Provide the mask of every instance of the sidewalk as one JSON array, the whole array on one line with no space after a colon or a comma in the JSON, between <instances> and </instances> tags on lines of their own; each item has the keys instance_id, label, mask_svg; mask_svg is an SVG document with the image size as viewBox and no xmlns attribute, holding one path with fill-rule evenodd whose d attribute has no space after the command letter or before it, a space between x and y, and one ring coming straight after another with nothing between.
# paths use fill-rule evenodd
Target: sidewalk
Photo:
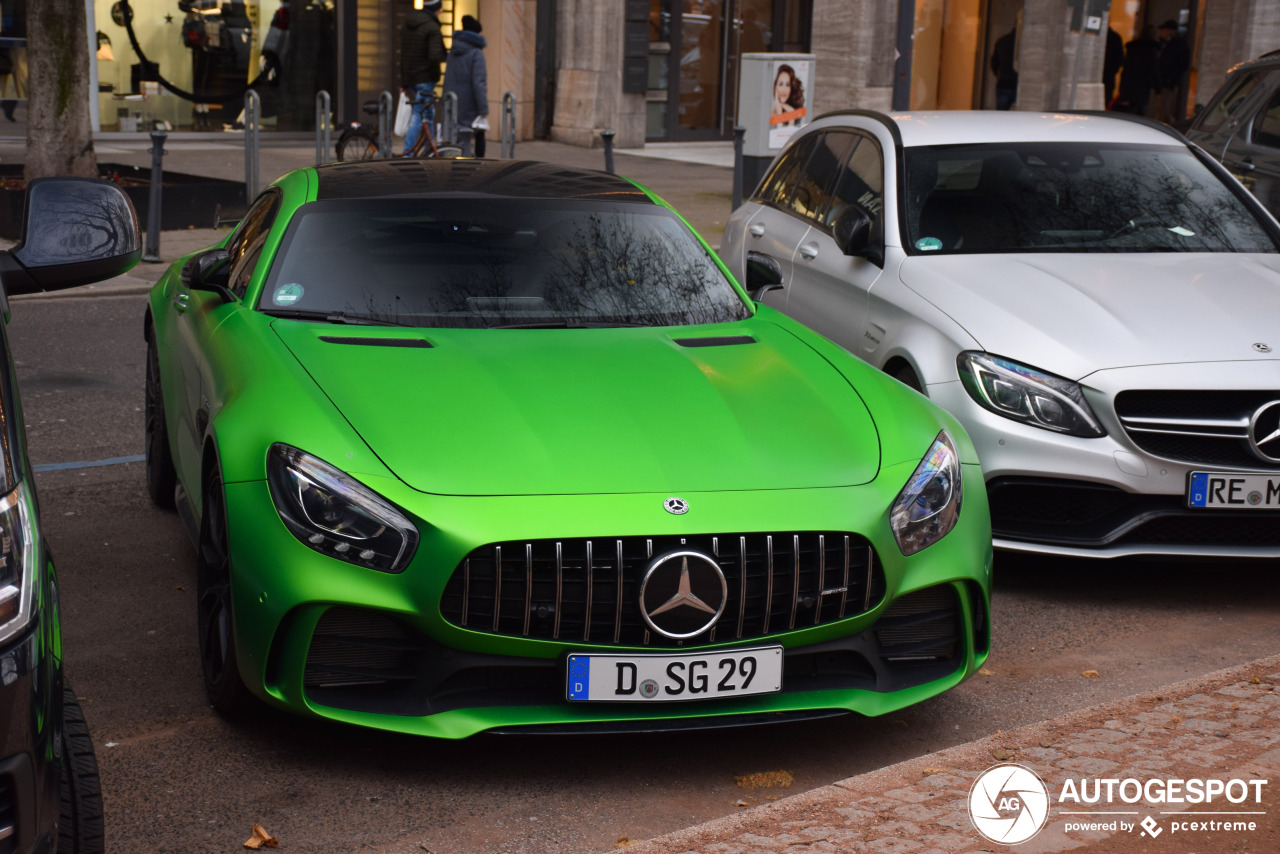
<instances>
[{"instance_id":1,"label":"sidewalk","mask_svg":"<svg viewBox=\"0 0 1280 854\"><path fill-rule=\"evenodd\" d=\"M1075 851L1115 854L1134 852L1275 852L1280 846L1280 655L1169 686L1157 693L1139 695L924 756L771 803L765 802L765 790L746 793L748 803L761 802L736 815L633 845L619 842L631 854L750 854L856 852L895 854L956 854L1009 851L1024 854ZM1047 785L1051 804L1046 825L1036 837L1013 848L985 840L975 829L966 807L974 781L982 771L1002 762L1019 763L1038 773ZM1211 805L1136 803L1057 803L1064 783L1098 778L1141 781L1200 778L1266 780L1261 803L1232 803L1220 797ZM1256 824L1255 831L1191 830L1190 822L1246 821ZM1067 824L1111 824L1121 819L1132 828L1078 831ZM1155 822L1152 839L1140 823L1149 815Z\"/></svg>"}]
</instances>

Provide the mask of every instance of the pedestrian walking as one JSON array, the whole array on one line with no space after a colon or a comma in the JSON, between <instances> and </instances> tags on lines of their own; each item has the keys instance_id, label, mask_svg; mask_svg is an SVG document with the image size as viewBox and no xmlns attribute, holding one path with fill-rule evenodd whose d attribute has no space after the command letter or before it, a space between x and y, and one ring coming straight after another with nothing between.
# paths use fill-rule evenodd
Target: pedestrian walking
<instances>
[{"instance_id":1,"label":"pedestrian walking","mask_svg":"<svg viewBox=\"0 0 1280 854\"><path fill-rule=\"evenodd\" d=\"M1158 30L1160 91L1155 102L1154 119L1171 125L1182 119L1182 110L1179 103L1185 74L1190 68L1190 50L1186 42L1179 33L1177 23L1171 19L1160 24Z\"/></svg>"},{"instance_id":2,"label":"pedestrian walking","mask_svg":"<svg viewBox=\"0 0 1280 854\"><path fill-rule=\"evenodd\" d=\"M1010 110L1016 101L1018 80L1016 61L1017 32L1016 27L996 40L990 60L991 70L996 78L996 109L1001 110Z\"/></svg>"},{"instance_id":3,"label":"pedestrian walking","mask_svg":"<svg viewBox=\"0 0 1280 854\"><path fill-rule=\"evenodd\" d=\"M457 119L459 127L471 127L473 135L473 152L476 157L485 157L485 132L488 128L487 68L483 50L488 44L483 36L481 23L473 16L464 15L462 19L462 30L455 32L445 72L444 93L455 93L457 100Z\"/></svg>"},{"instance_id":4,"label":"pedestrian walking","mask_svg":"<svg viewBox=\"0 0 1280 854\"><path fill-rule=\"evenodd\" d=\"M421 10L410 11L406 16L401 35L401 79L402 91L413 100L413 109L405 140L404 154L408 154L415 146L425 123L429 133L435 118L432 102L435 87L441 76L441 67L446 57L441 29L437 16L443 0L427 0Z\"/></svg>"},{"instance_id":5,"label":"pedestrian walking","mask_svg":"<svg viewBox=\"0 0 1280 854\"><path fill-rule=\"evenodd\" d=\"M1145 115L1152 94L1159 91L1159 47L1153 27L1147 25L1140 36L1127 44L1124 64L1121 71L1120 88L1115 110L1141 115Z\"/></svg>"}]
</instances>

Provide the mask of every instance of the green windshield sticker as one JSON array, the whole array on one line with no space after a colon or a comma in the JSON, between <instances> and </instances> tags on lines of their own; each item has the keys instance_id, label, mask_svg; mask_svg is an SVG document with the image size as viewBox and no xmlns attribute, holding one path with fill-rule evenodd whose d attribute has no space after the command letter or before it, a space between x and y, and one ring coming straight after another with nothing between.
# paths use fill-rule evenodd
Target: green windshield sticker
<instances>
[{"instance_id":1,"label":"green windshield sticker","mask_svg":"<svg viewBox=\"0 0 1280 854\"><path fill-rule=\"evenodd\" d=\"M916 241L915 246L918 250L925 251L933 251L940 250L943 246L942 241L934 237L924 237Z\"/></svg>"},{"instance_id":2,"label":"green windshield sticker","mask_svg":"<svg viewBox=\"0 0 1280 854\"><path fill-rule=\"evenodd\" d=\"M304 289L302 285L296 283L284 284L275 290L273 297L273 301L276 305L283 306L291 305L299 301L302 297L304 293Z\"/></svg>"}]
</instances>

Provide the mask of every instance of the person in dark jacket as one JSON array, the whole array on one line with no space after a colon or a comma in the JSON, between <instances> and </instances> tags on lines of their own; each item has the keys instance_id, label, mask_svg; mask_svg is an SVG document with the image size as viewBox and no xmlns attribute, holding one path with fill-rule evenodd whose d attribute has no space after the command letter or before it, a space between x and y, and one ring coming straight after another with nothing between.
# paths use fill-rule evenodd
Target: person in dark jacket
<instances>
[{"instance_id":1,"label":"person in dark jacket","mask_svg":"<svg viewBox=\"0 0 1280 854\"><path fill-rule=\"evenodd\" d=\"M1000 37L995 43L990 61L991 70L996 77L996 109L1001 110L1010 110L1016 100L1018 80L1018 75L1015 64L1016 50L1016 28Z\"/></svg>"},{"instance_id":2,"label":"person in dark jacket","mask_svg":"<svg viewBox=\"0 0 1280 854\"><path fill-rule=\"evenodd\" d=\"M408 153L416 145L424 124L430 129L434 122L433 91L441 76L441 66L446 57L441 29L436 16L441 7L442 0L429 0L423 4L423 9L408 12L401 35L401 90L412 99L414 107L406 135L404 153Z\"/></svg>"},{"instance_id":3,"label":"person in dark jacket","mask_svg":"<svg viewBox=\"0 0 1280 854\"><path fill-rule=\"evenodd\" d=\"M1162 23L1158 28L1160 93L1156 100L1154 116L1158 121L1173 124L1182 118L1179 102L1184 77L1191 64L1190 50L1184 38L1179 34L1177 23L1171 19Z\"/></svg>"},{"instance_id":4,"label":"person in dark jacket","mask_svg":"<svg viewBox=\"0 0 1280 854\"><path fill-rule=\"evenodd\" d=\"M1124 63L1125 56L1124 43L1119 33L1113 27L1107 27L1102 82L1104 89L1104 107L1109 108L1116 95L1116 87L1117 77Z\"/></svg>"},{"instance_id":5,"label":"person in dark jacket","mask_svg":"<svg viewBox=\"0 0 1280 854\"><path fill-rule=\"evenodd\" d=\"M1159 91L1159 45L1155 37L1155 29L1148 25L1139 37L1129 42L1126 48L1126 55L1121 74L1119 95L1115 107L1117 111L1144 115L1152 93Z\"/></svg>"},{"instance_id":6,"label":"person in dark jacket","mask_svg":"<svg viewBox=\"0 0 1280 854\"><path fill-rule=\"evenodd\" d=\"M457 97L457 119L459 128L471 128L473 133L473 149L476 157L485 157L485 131L488 125L487 73L486 62L482 51L488 45L481 33L482 27L478 19L465 14L462 19L462 30L455 33L446 68L444 90L446 94L453 92Z\"/></svg>"}]
</instances>

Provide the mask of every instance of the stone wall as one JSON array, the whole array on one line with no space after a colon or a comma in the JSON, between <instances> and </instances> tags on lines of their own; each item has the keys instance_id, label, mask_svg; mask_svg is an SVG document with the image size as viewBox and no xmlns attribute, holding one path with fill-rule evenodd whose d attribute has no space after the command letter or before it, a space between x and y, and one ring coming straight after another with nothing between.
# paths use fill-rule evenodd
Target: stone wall
<instances>
[{"instance_id":1,"label":"stone wall","mask_svg":"<svg viewBox=\"0 0 1280 854\"><path fill-rule=\"evenodd\" d=\"M621 147L643 147L645 134L645 96L622 94L623 26L623 3L618 0L559 0L557 16L557 81L552 136L554 141L589 147L601 145L599 130L610 127L616 131L615 144Z\"/></svg>"}]
</instances>

